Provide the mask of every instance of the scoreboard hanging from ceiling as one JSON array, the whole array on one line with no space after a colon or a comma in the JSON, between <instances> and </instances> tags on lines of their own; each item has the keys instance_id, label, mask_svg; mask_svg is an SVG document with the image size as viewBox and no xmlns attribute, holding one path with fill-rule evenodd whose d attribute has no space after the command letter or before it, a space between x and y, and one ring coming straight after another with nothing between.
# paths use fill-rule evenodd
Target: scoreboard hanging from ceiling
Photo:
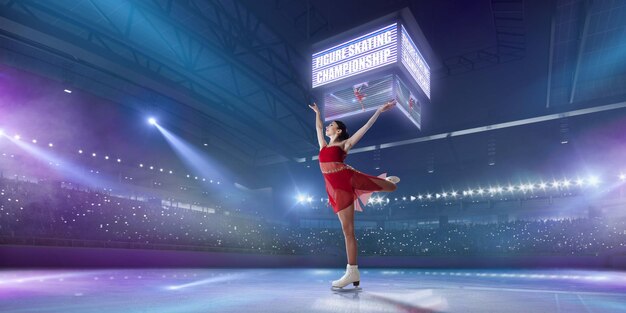
<instances>
[{"instance_id":1,"label":"scoreboard hanging from ceiling","mask_svg":"<svg viewBox=\"0 0 626 313\"><path fill-rule=\"evenodd\" d=\"M417 128L421 130L421 112L422 106L430 104L431 86L431 71L426 56L432 56L431 49L409 10L405 9L377 20L314 45L314 50L320 50L312 54L312 88L323 92L324 117L326 121L374 110L389 99L396 99L400 110ZM412 38L417 38L417 42Z\"/></svg>"},{"instance_id":2,"label":"scoreboard hanging from ceiling","mask_svg":"<svg viewBox=\"0 0 626 313\"><path fill-rule=\"evenodd\" d=\"M313 54L312 60L313 74L313 88L337 81L375 69L393 63L397 62L397 24L395 23L336 46Z\"/></svg>"}]
</instances>

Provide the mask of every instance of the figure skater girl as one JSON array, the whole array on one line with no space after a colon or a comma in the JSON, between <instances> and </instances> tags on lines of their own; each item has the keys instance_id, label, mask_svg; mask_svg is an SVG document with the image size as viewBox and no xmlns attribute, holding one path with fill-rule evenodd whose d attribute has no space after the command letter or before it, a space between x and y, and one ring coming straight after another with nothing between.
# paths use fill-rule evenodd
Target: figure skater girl
<instances>
[{"instance_id":1,"label":"figure skater girl","mask_svg":"<svg viewBox=\"0 0 626 313\"><path fill-rule=\"evenodd\" d=\"M359 200L365 205L373 192L391 192L397 189L396 184L401 180L396 176L386 177L386 172L378 176L373 176L363 173L344 163L348 151L355 146L377 119L381 113L391 109L396 105L396 100L391 100L378 108L369 121L351 136L350 136L344 123L336 120L330 123L325 129L325 133L322 132L324 128L318 107L315 103L309 106L316 114L316 129L318 142L320 147L319 156L320 168L324 177L329 203L340 220L344 236L348 262L345 274L338 280L332 281L332 288L342 288L351 283L358 288L360 281L360 276L357 264L357 243L354 231L354 210L363 211ZM327 143L324 135L330 139Z\"/></svg>"}]
</instances>

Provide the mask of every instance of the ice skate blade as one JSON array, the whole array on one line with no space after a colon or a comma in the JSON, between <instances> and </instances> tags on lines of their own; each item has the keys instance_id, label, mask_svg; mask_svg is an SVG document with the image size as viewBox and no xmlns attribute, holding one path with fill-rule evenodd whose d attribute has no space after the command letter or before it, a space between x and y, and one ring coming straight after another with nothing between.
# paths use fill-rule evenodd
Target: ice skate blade
<instances>
[{"instance_id":1,"label":"ice skate blade","mask_svg":"<svg viewBox=\"0 0 626 313\"><path fill-rule=\"evenodd\" d=\"M346 288L344 287L351 285L349 284L343 287L339 287L331 286L331 290L336 291L348 292L357 290L361 290L360 286L359 288L360 281L355 281L357 282L352 282L353 288Z\"/></svg>"},{"instance_id":2,"label":"ice skate blade","mask_svg":"<svg viewBox=\"0 0 626 313\"><path fill-rule=\"evenodd\" d=\"M347 288L335 287L331 287L331 290L334 292L341 293L360 292L362 291L362 288L360 287Z\"/></svg>"}]
</instances>

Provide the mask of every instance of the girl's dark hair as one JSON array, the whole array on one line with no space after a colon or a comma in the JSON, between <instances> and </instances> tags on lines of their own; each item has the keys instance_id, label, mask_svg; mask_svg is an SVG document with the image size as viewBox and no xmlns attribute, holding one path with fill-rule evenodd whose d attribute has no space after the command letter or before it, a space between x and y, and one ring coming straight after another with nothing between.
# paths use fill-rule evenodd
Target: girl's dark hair
<instances>
[{"instance_id":1,"label":"girl's dark hair","mask_svg":"<svg viewBox=\"0 0 626 313\"><path fill-rule=\"evenodd\" d=\"M340 130L342 130L342 131L338 138L341 141L348 139L350 136L348 132L347 133L347 128L345 124L341 121L337 120L335 122Z\"/></svg>"}]
</instances>

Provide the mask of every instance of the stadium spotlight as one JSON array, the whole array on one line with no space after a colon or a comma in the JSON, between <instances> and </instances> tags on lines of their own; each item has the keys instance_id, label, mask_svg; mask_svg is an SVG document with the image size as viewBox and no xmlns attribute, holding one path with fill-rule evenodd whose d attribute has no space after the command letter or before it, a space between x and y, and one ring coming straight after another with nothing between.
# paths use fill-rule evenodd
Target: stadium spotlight
<instances>
[{"instance_id":1,"label":"stadium spotlight","mask_svg":"<svg viewBox=\"0 0 626 313\"><path fill-rule=\"evenodd\" d=\"M148 117L148 123L151 125L156 125L157 123L156 119L154 117L150 117L149 119Z\"/></svg>"},{"instance_id":2,"label":"stadium spotlight","mask_svg":"<svg viewBox=\"0 0 626 313\"><path fill-rule=\"evenodd\" d=\"M576 182L576 183L578 186L582 186L584 184L584 180L579 178L578 178Z\"/></svg>"},{"instance_id":3,"label":"stadium spotlight","mask_svg":"<svg viewBox=\"0 0 626 313\"><path fill-rule=\"evenodd\" d=\"M620 174L619 177L619 179L623 181L626 180L626 175L624 174Z\"/></svg>"},{"instance_id":4,"label":"stadium spotlight","mask_svg":"<svg viewBox=\"0 0 626 313\"><path fill-rule=\"evenodd\" d=\"M307 199L307 202L311 203L313 199L310 195Z\"/></svg>"},{"instance_id":5,"label":"stadium spotlight","mask_svg":"<svg viewBox=\"0 0 626 313\"><path fill-rule=\"evenodd\" d=\"M297 197L297 201L300 203L304 202L305 200L305 196L303 195L298 195Z\"/></svg>"},{"instance_id":6,"label":"stadium spotlight","mask_svg":"<svg viewBox=\"0 0 626 313\"><path fill-rule=\"evenodd\" d=\"M38 140L34 139L33 138L32 143L36 144L38 142L36 141Z\"/></svg>"},{"instance_id":7,"label":"stadium spotlight","mask_svg":"<svg viewBox=\"0 0 626 313\"><path fill-rule=\"evenodd\" d=\"M0 129L0 136L4 136L4 130L2 129Z\"/></svg>"},{"instance_id":8,"label":"stadium spotlight","mask_svg":"<svg viewBox=\"0 0 626 313\"><path fill-rule=\"evenodd\" d=\"M16 140L20 140L21 138L21 136L19 134L15 134L13 138Z\"/></svg>"},{"instance_id":9,"label":"stadium spotlight","mask_svg":"<svg viewBox=\"0 0 626 313\"><path fill-rule=\"evenodd\" d=\"M598 177L594 176L590 176L589 179L589 181L590 185L594 186L598 185L599 181Z\"/></svg>"}]
</instances>

